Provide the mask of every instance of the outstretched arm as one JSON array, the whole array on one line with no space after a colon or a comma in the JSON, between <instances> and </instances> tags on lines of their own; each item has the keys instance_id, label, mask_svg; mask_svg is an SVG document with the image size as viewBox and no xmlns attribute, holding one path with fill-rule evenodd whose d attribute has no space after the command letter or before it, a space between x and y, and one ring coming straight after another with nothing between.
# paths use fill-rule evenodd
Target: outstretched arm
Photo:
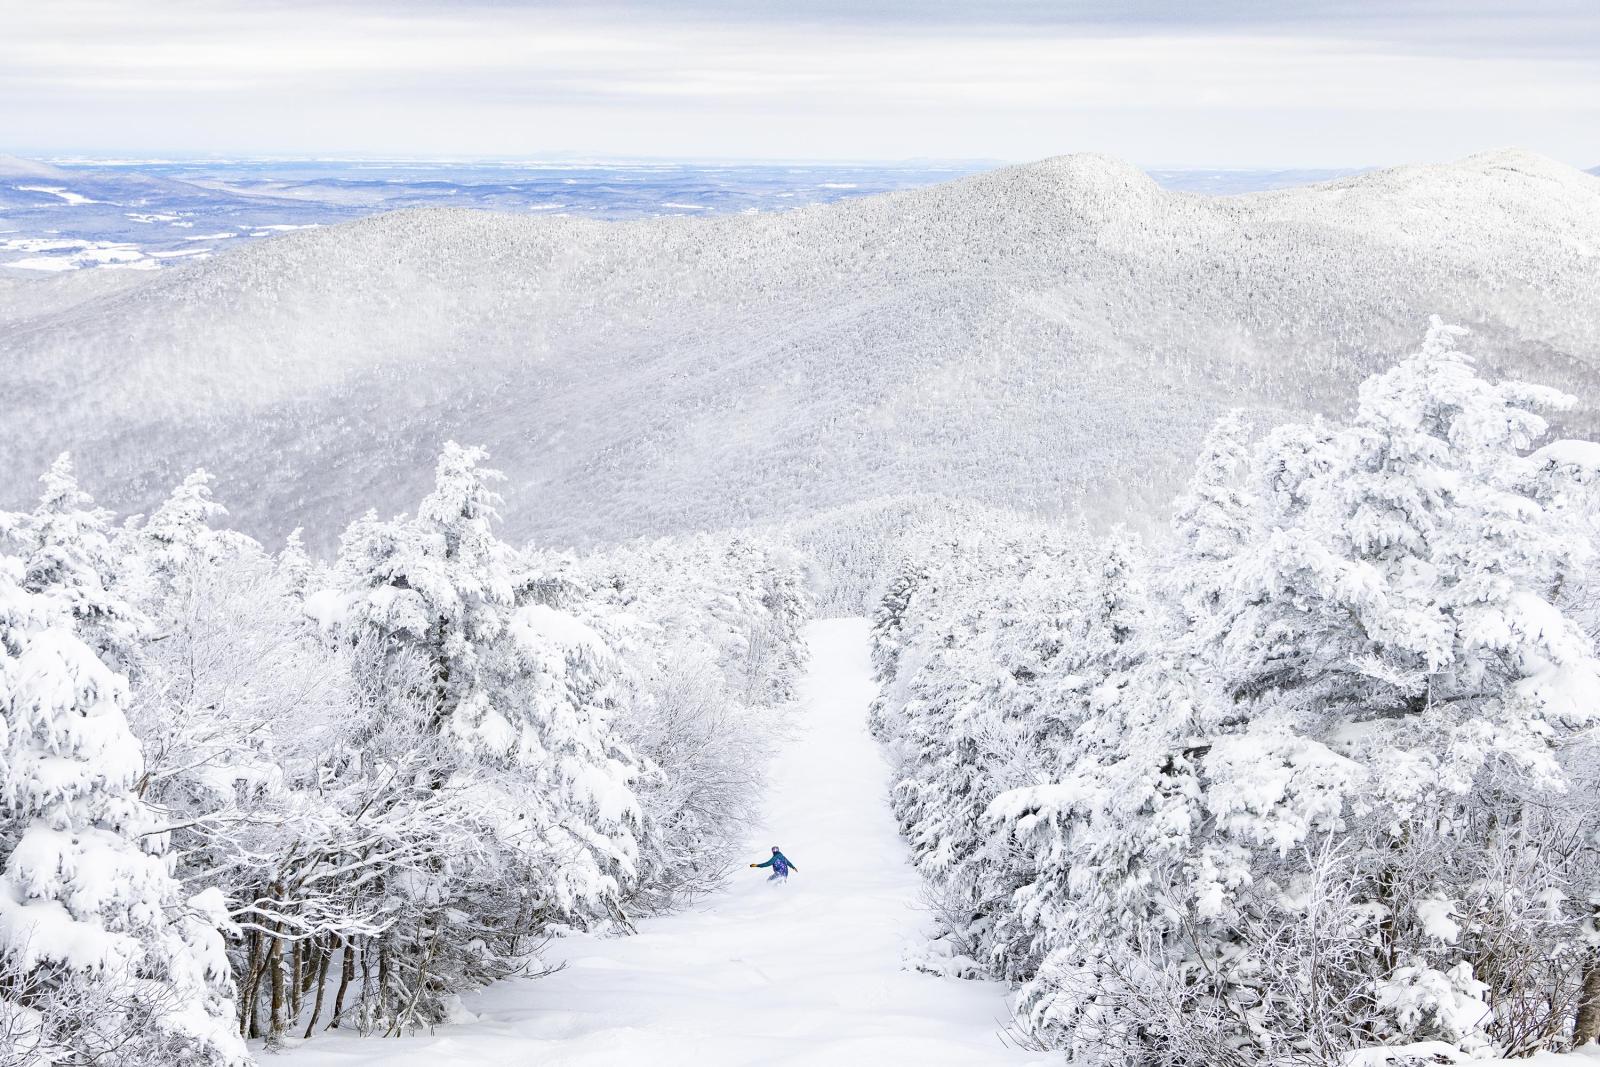
<instances>
[{"instance_id":1,"label":"outstretched arm","mask_svg":"<svg viewBox=\"0 0 1600 1067\"><path fill-rule=\"evenodd\" d=\"M770 859L762 863L754 864L750 866L757 868L763 868L771 866L774 860Z\"/></svg>"}]
</instances>

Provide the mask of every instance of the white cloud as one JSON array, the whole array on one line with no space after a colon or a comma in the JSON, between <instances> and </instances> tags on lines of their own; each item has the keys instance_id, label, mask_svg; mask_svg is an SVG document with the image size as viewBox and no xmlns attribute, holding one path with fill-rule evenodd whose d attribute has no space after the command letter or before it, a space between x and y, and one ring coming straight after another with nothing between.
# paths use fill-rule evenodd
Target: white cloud
<instances>
[{"instance_id":1,"label":"white cloud","mask_svg":"<svg viewBox=\"0 0 1600 1067\"><path fill-rule=\"evenodd\" d=\"M1400 45L1398 28L1376 36L1364 22L1156 19L1149 4L1130 6L1130 20L1022 25L1005 4L994 20L915 18L907 9L885 10L878 19L847 18L812 5L787 22L751 17L671 17L669 8L593 8L582 18L545 5L316 7L295 3L110 3L58 0L0 14L0 147L24 150L353 152L531 155L562 151L738 157L1030 157L1088 147L1150 163L1245 164L1370 163L1462 153L1505 142L1526 145L1585 164L1600 160L1600 63L1572 43L1586 38L1570 30L1541 51L1526 33L1516 50ZM1480 41L1482 13L1466 8L1427 40Z\"/></svg>"}]
</instances>

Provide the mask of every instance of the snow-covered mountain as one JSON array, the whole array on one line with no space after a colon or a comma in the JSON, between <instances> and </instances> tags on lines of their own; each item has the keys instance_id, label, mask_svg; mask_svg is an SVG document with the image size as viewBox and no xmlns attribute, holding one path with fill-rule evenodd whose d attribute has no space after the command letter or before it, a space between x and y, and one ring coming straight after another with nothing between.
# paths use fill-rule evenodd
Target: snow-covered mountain
<instances>
[{"instance_id":1,"label":"snow-covered mountain","mask_svg":"<svg viewBox=\"0 0 1600 1067\"><path fill-rule=\"evenodd\" d=\"M1352 383L1411 348L1432 312L1472 327L1498 367L1600 397L1600 179L1540 157L1505 151L1448 165L1388 170L1309 187L1225 198L1164 191L1132 166L1097 156L1066 156L921 189L775 214L611 222L445 210L399 212L268 239L186 267L91 285L46 279L0 290L0 364L6 432L0 439L0 501L21 502L52 455L72 448L86 484L117 510L145 510L188 468L207 466L243 528L272 539L301 522L326 533L368 505L394 512L422 494L442 439L482 442L511 477L508 533L562 544L795 517L883 495L934 492L1035 510L1154 514L1165 507L1213 416L1236 405L1273 415L1343 407Z\"/></svg>"}]
</instances>

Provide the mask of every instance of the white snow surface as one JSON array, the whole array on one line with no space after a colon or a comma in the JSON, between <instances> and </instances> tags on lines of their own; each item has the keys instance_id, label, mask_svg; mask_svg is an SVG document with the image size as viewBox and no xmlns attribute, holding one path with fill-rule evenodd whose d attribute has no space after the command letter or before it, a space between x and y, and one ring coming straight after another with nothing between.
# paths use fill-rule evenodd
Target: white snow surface
<instances>
[{"instance_id":1,"label":"white snow surface","mask_svg":"<svg viewBox=\"0 0 1600 1067\"><path fill-rule=\"evenodd\" d=\"M1600 472L1600 442L1564 439L1552 442L1536 450L1529 458L1537 466L1558 467L1571 467L1587 472Z\"/></svg>"},{"instance_id":2,"label":"white snow surface","mask_svg":"<svg viewBox=\"0 0 1600 1067\"><path fill-rule=\"evenodd\" d=\"M873 694L865 619L815 622L808 633L812 657L795 735L774 764L764 825L753 828L747 843L750 861L764 859L776 844L798 865L788 884L768 884L766 870L737 869L725 891L675 915L644 921L634 936L604 939L578 936L551 944L546 959L567 966L547 979L506 981L465 999L465 1021L441 1027L432 1035L390 1040L326 1033L295 1047L282 1061L288 1067L492 1067L538 1063L543 1067L785 1065L916 1065L920 1067L1046 1064L1050 1058L1012 1048L1001 1038L1011 1022L1000 985L957 981L901 969L902 949L928 921L918 906L918 885L885 802L889 771L866 728L866 711Z\"/></svg>"},{"instance_id":3,"label":"white snow surface","mask_svg":"<svg viewBox=\"0 0 1600 1067\"><path fill-rule=\"evenodd\" d=\"M1343 1067L1391 1067L1396 1063L1416 1062L1416 1057L1435 1056L1438 1063L1470 1063L1474 1067L1597 1067L1600 1063L1600 1046L1590 1046L1577 1052L1565 1054L1541 1053L1522 1059L1468 1059L1443 1042L1427 1042L1404 1046L1391 1046L1358 1051L1347 1058ZM1414 1057L1408 1062L1407 1055Z\"/></svg>"},{"instance_id":4,"label":"white snow surface","mask_svg":"<svg viewBox=\"0 0 1600 1067\"><path fill-rule=\"evenodd\" d=\"M41 192L58 197L70 205L98 204L103 202L60 187L34 186L18 186L19 191Z\"/></svg>"},{"instance_id":5,"label":"white snow surface","mask_svg":"<svg viewBox=\"0 0 1600 1067\"><path fill-rule=\"evenodd\" d=\"M533 649L553 644L562 649L585 647L603 649L606 644L593 629L575 617L542 604L530 604L518 609L511 623L512 632L518 635Z\"/></svg>"}]
</instances>

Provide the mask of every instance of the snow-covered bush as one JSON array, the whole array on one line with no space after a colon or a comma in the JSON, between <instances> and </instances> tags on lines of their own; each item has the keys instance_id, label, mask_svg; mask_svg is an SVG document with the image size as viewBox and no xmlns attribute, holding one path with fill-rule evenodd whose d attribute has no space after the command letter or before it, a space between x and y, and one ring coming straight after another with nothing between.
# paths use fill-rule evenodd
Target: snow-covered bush
<instances>
[{"instance_id":1,"label":"snow-covered bush","mask_svg":"<svg viewBox=\"0 0 1600 1067\"><path fill-rule=\"evenodd\" d=\"M1547 427L1540 412L1570 406L1571 397L1522 383L1485 381L1456 347L1461 332L1436 322L1418 353L1364 383L1350 422L1277 427L1252 446L1238 418L1219 423L1178 506L1172 549L1149 553L1120 535L1095 545L1065 533L1023 558L1001 539L914 564L889 585L877 625L876 661L885 683L874 723L902 763L895 807L918 862L946 903L940 918L992 974L1019 982L1018 1015L1077 1062L1173 1064L1336 1063L1370 1043L1523 1054L1588 1038L1600 1019L1595 949L1594 725L1600 712L1600 664L1582 609L1593 550L1593 447L1569 442L1533 451Z\"/></svg>"}]
</instances>

